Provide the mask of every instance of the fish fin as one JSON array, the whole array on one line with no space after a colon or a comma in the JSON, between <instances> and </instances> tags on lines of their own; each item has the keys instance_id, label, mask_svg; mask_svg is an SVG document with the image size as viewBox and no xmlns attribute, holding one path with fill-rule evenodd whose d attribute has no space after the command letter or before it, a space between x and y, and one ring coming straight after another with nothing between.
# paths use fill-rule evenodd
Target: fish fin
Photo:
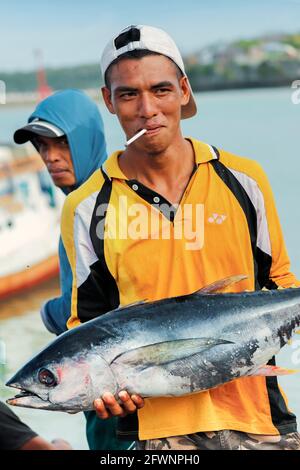
<instances>
[{"instance_id":1,"label":"fish fin","mask_svg":"<svg viewBox=\"0 0 300 470\"><path fill-rule=\"evenodd\" d=\"M180 360L221 344L234 344L231 342L223 339L203 338L193 338L189 339L185 339L156 343L130 350L117 356L112 362L111 364L118 364L122 363L128 366L139 367L145 368L155 365L160 365Z\"/></svg>"},{"instance_id":2,"label":"fish fin","mask_svg":"<svg viewBox=\"0 0 300 470\"><path fill-rule=\"evenodd\" d=\"M141 305L147 302L147 299L144 299L144 300L133 302L129 304L125 305L120 305L120 306L115 309L118 310L118 311L126 308L138 305Z\"/></svg>"},{"instance_id":3,"label":"fish fin","mask_svg":"<svg viewBox=\"0 0 300 470\"><path fill-rule=\"evenodd\" d=\"M262 365L256 369L250 374L248 375L255 376L274 376L287 375L295 373L300 372L300 370L294 369L288 369L277 366L269 365Z\"/></svg>"},{"instance_id":4,"label":"fish fin","mask_svg":"<svg viewBox=\"0 0 300 470\"><path fill-rule=\"evenodd\" d=\"M237 275L228 277L225 278L217 281L202 288L195 292L197 294L209 294L221 292L226 288L230 286L248 278L248 276L244 275Z\"/></svg>"}]
</instances>

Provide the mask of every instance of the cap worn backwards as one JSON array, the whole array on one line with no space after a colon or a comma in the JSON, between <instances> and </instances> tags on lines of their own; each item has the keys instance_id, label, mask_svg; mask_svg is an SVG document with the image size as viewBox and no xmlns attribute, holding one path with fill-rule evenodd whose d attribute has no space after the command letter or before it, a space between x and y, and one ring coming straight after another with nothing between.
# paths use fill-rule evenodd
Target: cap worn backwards
<instances>
[{"instance_id":1,"label":"cap worn backwards","mask_svg":"<svg viewBox=\"0 0 300 470\"><path fill-rule=\"evenodd\" d=\"M163 30L155 27L143 25L137 25L133 26L130 26L121 31L121 33L109 41L104 50L101 59L101 69L103 77L104 77L107 70L114 61L124 54L136 50L148 50L165 56L172 60L180 69L184 76L186 76L184 64L180 53L173 39ZM188 103L182 106L181 117L183 119L191 117L195 115L197 111L197 107L195 101L189 81L188 82L190 89L190 98Z\"/></svg>"}]
</instances>

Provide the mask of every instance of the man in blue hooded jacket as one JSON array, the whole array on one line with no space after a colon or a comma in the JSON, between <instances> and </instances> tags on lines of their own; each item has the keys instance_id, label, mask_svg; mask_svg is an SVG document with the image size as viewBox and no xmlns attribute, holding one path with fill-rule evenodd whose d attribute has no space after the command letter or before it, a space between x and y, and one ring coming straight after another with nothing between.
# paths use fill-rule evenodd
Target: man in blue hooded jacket
<instances>
[{"instance_id":1,"label":"man in blue hooded jacket","mask_svg":"<svg viewBox=\"0 0 300 470\"><path fill-rule=\"evenodd\" d=\"M97 106L82 92L78 90L65 90L56 93L39 103L35 110L28 119L28 124L15 132L14 137L15 142L19 144L31 141L41 155L54 182L66 195L78 187L89 178L92 173L101 166L107 156L103 122ZM48 330L56 334L60 334L66 330L66 322L69 317L71 298L72 274L63 245L60 238L59 245L60 274L61 296L46 302L42 309L42 318ZM60 138L61 150L64 145L70 157L66 165L73 176L72 184L66 184L66 175L59 176L55 171L58 162L52 160L51 149L57 156L61 151L47 148L46 143L51 144L50 140L59 143Z\"/></svg>"},{"instance_id":2,"label":"man in blue hooded jacket","mask_svg":"<svg viewBox=\"0 0 300 470\"><path fill-rule=\"evenodd\" d=\"M22 144L30 140L41 156L55 185L67 194L77 188L89 178L102 164L107 156L103 122L97 106L82 91L73 89L57 92L39 103L35 110L28 119L28 124L16 131L14 137L15 143ZM58 335L66 330L66 323L70 315L71 307L72 273L63 244L60 237L59 244L60 278L61 296L45 302L41 309L42 320L49 331ZM128 449L132 443L117 440L115 431L116 423L102 422L96 417L95 412L86 412L87 426L87 438L91 449L98 450Z\"/></svg>"}]
</instances>

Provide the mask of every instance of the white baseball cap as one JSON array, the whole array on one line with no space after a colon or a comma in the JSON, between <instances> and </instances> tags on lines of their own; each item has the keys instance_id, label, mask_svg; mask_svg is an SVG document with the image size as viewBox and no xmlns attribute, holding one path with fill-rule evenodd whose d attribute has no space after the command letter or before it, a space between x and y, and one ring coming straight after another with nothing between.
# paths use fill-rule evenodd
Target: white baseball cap
<instances>
[{"instance_id":1,"label":"white baseball cap","mask_svg":"<svg viewBox=\"0 0 300 470\"><path fill-rule=\"evenodd\" d=\"M19 129L15 131L14 136L14 141L18 144L22 144L32 139L33 134L45 137L53 138L58 137L62 137L65 133L61 129L54 125L46 121L41 120L37 118L30 123Z\"/></svg>"},{"instance_id":2,"label":"white baseball cap","mask_svg":"<svg viewBox=\"0 0 300 470\"><path fill-rule=\"evenodd\" d=\"M137 25L133 26L129 26L123 30L118 35L108 42L103 52L101 59L101 69L103 78L110 64L123 54L136 50L148 50L165 56L171 59L180 69L184 76L186 76L184 64L180 53L173 39L163 30L155 27L143 25ZM182 106L181 118L183 119L191 117L195 115L197 111L197 107L195 101L189 81L188 82L191 92L189 101L186 105Z\"/></svg>"}]
</instances>

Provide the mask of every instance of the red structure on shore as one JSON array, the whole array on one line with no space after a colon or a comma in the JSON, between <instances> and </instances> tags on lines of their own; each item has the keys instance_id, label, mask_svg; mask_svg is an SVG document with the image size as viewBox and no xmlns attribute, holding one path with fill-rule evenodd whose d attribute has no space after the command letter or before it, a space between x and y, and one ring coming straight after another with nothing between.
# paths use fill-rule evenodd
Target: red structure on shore
<instances>
[{"instance_id":1,"label":"red structure on shore","mask_svg":"<svg viewBox=\"0 0 300 470\"><path fill-rule=\"evenodd\" d=\"M43 64L42 56L42 52L40 49L36 49L38 50L35 50L35 54L37 62L37 74L38 96L38 100L40 101L44 99L54 92L53 91L49 85L48 86L45 70Z\"/></svg>"}]
</instances>

